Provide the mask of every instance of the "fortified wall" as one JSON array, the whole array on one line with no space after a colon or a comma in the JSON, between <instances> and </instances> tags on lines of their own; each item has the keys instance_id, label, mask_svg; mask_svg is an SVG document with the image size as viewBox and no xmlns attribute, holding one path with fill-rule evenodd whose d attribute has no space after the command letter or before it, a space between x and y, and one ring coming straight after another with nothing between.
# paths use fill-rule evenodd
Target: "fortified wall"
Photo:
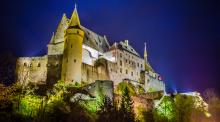
<instances>
[{"instance_id":1,"label":"fortified wall","mask_svg":"<svg viewBox=\"0 0 220 122\"><path fill-rule=\"evenodd\" d=\"M47 63L48 59L47 56L42 56L44 57L30 57L18 58L17 62L16 63L16 72L17 76L16 80L24 85L27 85L29 83L37 83L42 84L40 83L45 83L47 78Z\"/></svg>"}]
</instances>

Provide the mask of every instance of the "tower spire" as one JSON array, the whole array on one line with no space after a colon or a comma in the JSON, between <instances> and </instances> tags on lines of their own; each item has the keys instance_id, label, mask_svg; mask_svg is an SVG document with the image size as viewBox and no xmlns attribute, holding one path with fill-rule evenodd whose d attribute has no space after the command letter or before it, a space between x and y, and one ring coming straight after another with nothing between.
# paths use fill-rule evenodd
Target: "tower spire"
<instances>
[{"instance_id":1,"label":"tower spire","mask_svg":"<svg viewBox=\"0 0 220 122\"><path fill-rule=\"evenodd\" d=\"M77 6L75 3L75 7L70 20L69 26L73 26L80 25L80 22L77 10Z\"/></svg>"},{"instance_id":2,"label":"tower spire","mask_svg":"<svg viewBox=\"0 0 220 122\"><path fill-rule=\"evenodd\" d=\"M143 44L145 45L144 52L144 59L147 60L147 51L146 46L146 42Z\"/></svg>"},{"instance_id":3,"label":"tower spire","mask_svg":"<svg viewBox=\"0 0 220 122\"><path fill-rule=\"evenodd\" d=\"M145 71L148 71L149 70L147 60L147 55L146 42L143 44L145 45L144 50L144 63Z\"/></svg>"},{"instance_id":4,"label":"tower spire","mask_svg":"<svg viewBox=\"0 0 220 122\"><path fill-rule=\"evenodd\" d=\"M77 10L77 4L75 2L75 8L73 8Z\"/></svg>"}]
</instances>

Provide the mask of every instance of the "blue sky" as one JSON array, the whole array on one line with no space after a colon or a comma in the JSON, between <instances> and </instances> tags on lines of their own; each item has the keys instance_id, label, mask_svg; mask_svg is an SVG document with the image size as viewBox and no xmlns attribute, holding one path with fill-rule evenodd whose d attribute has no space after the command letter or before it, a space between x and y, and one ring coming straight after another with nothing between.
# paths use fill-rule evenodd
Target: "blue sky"
<instances>
[{"instance_id":1,"label":"blue sky","mask_svg":"<svg viewBox=\"0 0 220 122\"><path fill-rule=\"evenodd\" d=\"M24 0L14 1L16 0L3 1L0 6L1 14L0 23L0 27L1 40L0 51L5 51L9 50L18 56L33 56L46 54L47 45L61 18L64 12L70 17L74 8L74 4L77 3L81 24L99 34L106 35L111 44L112 42L128 39L131 45L143 56L144 42L147 42L147 48L149 56L149 60L152 66L157 72L161 74L169 89L176 89L179 91L190 91L197 90L201 92L208 88L220 89L219 80L219 70L220 66L219 61L220 43L220 2L212 0L207 1L199 0L169 0L165 1L153 0L79 0L40 0L36 1Z\"/></svg>"}]
</instances>

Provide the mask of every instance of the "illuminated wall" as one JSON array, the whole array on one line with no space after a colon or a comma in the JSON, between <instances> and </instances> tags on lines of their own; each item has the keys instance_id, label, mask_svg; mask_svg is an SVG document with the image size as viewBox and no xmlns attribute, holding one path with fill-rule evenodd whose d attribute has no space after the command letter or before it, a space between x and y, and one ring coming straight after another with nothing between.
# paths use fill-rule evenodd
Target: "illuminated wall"
<instances>
[{"instance_id":1,"label":"illuminated wall","mask_svg":"<svg viewBox=\"0 0 220 122\"><path fill-rule=\"evenodd\" d=\"M45 83L47 78L47 56L43 56L45 57L34 57L30 58L28 57L20 58L17 60L16 67L17 81L25 85L29 83Z\"/></svg>"}]
</instances>

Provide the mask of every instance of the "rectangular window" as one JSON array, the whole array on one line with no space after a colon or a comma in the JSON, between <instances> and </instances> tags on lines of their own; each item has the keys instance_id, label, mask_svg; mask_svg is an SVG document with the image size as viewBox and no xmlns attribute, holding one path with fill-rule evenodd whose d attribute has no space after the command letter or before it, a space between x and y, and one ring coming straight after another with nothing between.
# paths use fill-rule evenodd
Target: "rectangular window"
<instances>
[{"instance_id":1,"label":"rectangular window","mask_svg":"<svg viewBox=\"0 0 220 122\"><path fill-rule=\"evenodd\" d=\"M122 73L122 68L120 68L120 73Z\"/></svg>"},{"instance_id":2,"label":"rectangular window","mask_svg":"<svg viewBox=\"0 0 220 122\"><path fill-rule=\"evenodd\" d=\"M126 74L128 74L128 70L126 68Z\"/></svg>"},{"instance_id":3,"label":"rectangular window","mask_svg":"<svg viewBox=\"0 0 220 122\"><path fill-rule=\"evenodd\" d=\"M120 53L120 57L122 57L122 53Z\"/></svg>"},{"instance_id":4,"label":"rectangular window","mask_svg":"<svg viewBox=\"0 0 220 122\"><path fill-rule=\"evenodd\" d=\"M122 66L122 61L120 59L120 66Z\"/></svg>"}]
</instances>

